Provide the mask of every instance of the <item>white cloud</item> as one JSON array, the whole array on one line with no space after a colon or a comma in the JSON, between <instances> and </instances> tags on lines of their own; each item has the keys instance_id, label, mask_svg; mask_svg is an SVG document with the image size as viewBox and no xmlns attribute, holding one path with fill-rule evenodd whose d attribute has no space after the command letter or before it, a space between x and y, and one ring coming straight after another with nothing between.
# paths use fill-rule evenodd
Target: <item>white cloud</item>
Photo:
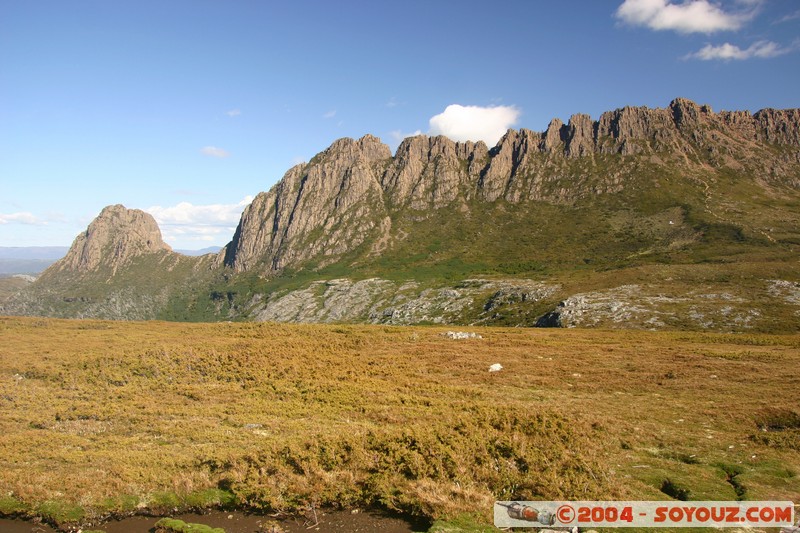
<instances>
[{"instance_id":1,"label":"white cloud","mask_svg":"<svg viewBox=\"0 0 800 533\"><path fill-rule=\"evenodd\" d=\"M239 116L241 115L241 111L237 108L238 109L233 109L226 112L226 116L227 115L230 117L234 117Z\"/></svg>"},{"instance_id":2,"label":"white cloud","mask_svg":"<svg viewBox=\"0 0 800 533\"><path fill-rule=\"evenodd\" d=\"M201 149L201 152L205 155L213 157L222 158L226 158L230 156L229 152L223 149L217 147L211 146L206 146Z\"/></svg>"},{"instance_id":3,"label":"white cloud","mask_svg":"<svg viewBox=\"0 0 800 533\"><path fill-rule=\"evenodd\" d=\"M775 24L783 23L795 20L800 19L800 10L798 10L794 12L786 15L780 19L775 22Z\"/></svg>"},{"instance_id":4,"label":"white cloud","mask_svg":"<svg viewBox=\"0 0 800 533\"><path fill-rule=\"evenodd\" d=\"M736 60L745 60L753 58L770 58L782 55L793 51L793 48L785 48L771 41L758 41L746 49L742 49L735 45L728 43L716 46L711 45L707 45L700 50L694 53L689 54L683 59L697 59L706 61L713 60L721 60L725 61Z\"/></svg>"},{"instance_id":5,"label":"white cloud","mask_svg":"<svg viewBox=\"0 0 800 533\"><path fill-rule=\"evenodd\" d=\"M718 31L737 30L756 15L763 0L740 0L739 4L745 6L742 10L734 12L723 9L720 4L706 0L687 0L679 4L673 3L668 0L625 0L619 7L615 14L617 18L629 24L637 26L645 26L654 30L671 30L681 33L713 33Z\"/></svg>"},{"instance_id":6,"label":"white cloud","mask_svg":"<svg viewBox=\"0 0 800 533\"><path fill-rule=\"evenodd\" d=\"M253 196L247 196L237 204L222 204L194 205L189 202L181 202L173 206L164 207L160 206L153 206L145 210L154 216L159 223L172 224L228 225L233 222L234 224L238 221L242 211L253 200Z\"/></svg>"},{"instance_id":7,"label":"white cloud","mask_svg":"<svg viewBox=\"0 0 800 533\"><path fill-rule=\"evenodd\" d=\"M454 104L448 106L443 113L436 115L430 119L430 135L443 135L455 141L475 141L482 140L490 146L494 146L512 125L516 123L521 111L512 106L495 106L491 107L465 106Z\"/></svg>"},{"instance_id":8,"label":"white cloud","mask_svg":"<svg viewBox=\"0 0 800 533\"><path fill-rule=\"evenodd\" d=\"M322 118L326 119L330 119L336 116L337 111L335 110L330 110L322 115Z\"/></svg>"},{"instance_id":9,"label":"white cloud","mask_svg":"<svg viewBox=\"0 0 800 533\"><path fill-rule=\"evenodd\" d=\"M232 237L243 210L253 200L253 196L248 196L236 204L221 204L195 205L189 202L181 202L173 206L153 206L144 210L155 218L161 228L165 241L172 243L179 240L182 242L193 241L210 242L214 241L221 242Z\"/></svg>"},{"instance_id":10,"label":"white cloud","mask_svg":"<svg viewBox=\"0 0 800 533\"><path fill-rule=\"evenodd\" d=\"M4 214L0 214L0 224L17 223L31 225L43 225L47 222L42 221L30 212L16 212L18 213Z\"/></svg>"}]
</instances>

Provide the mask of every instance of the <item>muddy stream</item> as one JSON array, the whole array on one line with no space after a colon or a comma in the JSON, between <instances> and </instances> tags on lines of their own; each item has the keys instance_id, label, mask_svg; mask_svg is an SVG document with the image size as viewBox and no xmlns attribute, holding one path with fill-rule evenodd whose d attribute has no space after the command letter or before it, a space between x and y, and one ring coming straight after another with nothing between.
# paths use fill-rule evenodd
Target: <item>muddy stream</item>
<instances>
[{"instance_id":1,"label":"muddy stream","mask_svg":"<svg viewBox=\"0 0 800 533\"><path fill-rule=\"evenodd\" d=\"M371 533L411 533L415 531L425 531L428 525L410 522L404 519L376 511L316 511L318 523L314 525L313 515L279 520L269 516L251 515L236 511L231 512L213 511L207 514L186 514L171 516L189 523L198 523L224 529L226 533L270 533L270 528L266 524L277 522L284 533ZM113 520L87 529L95 529L110 533L145 533L153 531L154 525L161 517L130 517L117 521ZM49 526L28 521L8 519L0 519L0 533L53 533L57 531Z\"/></svg>"}]
</instances>

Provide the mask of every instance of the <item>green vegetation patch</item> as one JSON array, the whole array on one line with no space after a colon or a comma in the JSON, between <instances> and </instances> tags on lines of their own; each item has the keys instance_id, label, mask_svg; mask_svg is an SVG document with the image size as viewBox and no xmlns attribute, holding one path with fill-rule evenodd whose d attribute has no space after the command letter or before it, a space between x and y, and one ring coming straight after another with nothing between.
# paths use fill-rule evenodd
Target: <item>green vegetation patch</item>
<instances>
[{"instance_id":1,"label":"green vegetation patch","mask_svg":"<svg viewBox=\"0 0 800 533\"><path fill-rule=\"evenodd\" d=\"M35 507L35 513L46 521L58 524L72 524L79 523L84 517L86 513L85 509L79 505L60 500L51 500L42 503Z\"/></svg>"},{"instance_id":2,"label":"green vegetation patch","mask_svg":"<svg viewBox=\"0 0 800 533\"><path fill-rule=\"evenodd\" d=\"M25 513L29 511L30 507L14 498L13 496L5 495L0 497L0 516L11 516Z\"/></svg>"},{"instance_id":3,"label":"green vegetation patch","mask_svg":"<svg viewBox=\"0 0 800 533\"><path fill-rule=\"evenodd\" d=\"M225 533L224 528L214 528L206 525L194 523L187 523L181 520L168 518L163 518L156 523L155 526L156 533Z\"/></svg>"},{"instance_id":4,"label":"green vegetation patch","mask_svg":"<svg viewBox=\"0 0 800 533\"><path fill-rule=\"evenodd\" d=\"M480 517L470 514L465 513L457 516L451 519L446 519L436 520L427 532L431 533L492 533L500 531L493 526L488 525Z\"/></svg>"}]
</instances>

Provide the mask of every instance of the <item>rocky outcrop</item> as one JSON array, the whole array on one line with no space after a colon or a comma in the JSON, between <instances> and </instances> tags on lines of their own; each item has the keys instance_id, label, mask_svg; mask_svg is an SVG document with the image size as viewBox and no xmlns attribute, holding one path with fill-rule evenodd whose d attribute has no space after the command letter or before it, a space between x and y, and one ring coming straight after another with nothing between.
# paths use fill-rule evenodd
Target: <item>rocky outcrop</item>
<instances>
[{"instance_id":1,"label":"rocky outcrop","mask_svg":"<svg viewBox=\"0 0 800 533\"><path fill-rule=\"evenodd\" d=\"M796 306L795 314L800 315L800 282L795 282L784 280L770 280L769 283L768 291L771 295L779 298L789 305Z\"/></svg>"},{"instance_id":2,"label":"rocky outcrop","mask_svg":"<svg viewBox=\"0 0 800 533\"><path fill-rule=\"evenodd\" d=\"M753 302L743 296L727 292L707 292L701 289L690 291L681 295L666 294L655 288L633 284L602 290L572 295L562 301L551 311L540 317L536 323L536 327L589 327L651 329L675 328L680 329L707 329L727 331L744 331L754 328L763 321L763 310L753 306Z\"/></svg>"},{"instance_id":3,"label":"rocky outcrop","mask_svg":"<svg viewBox=\"0 0 800 533\"><path fill-rule=\"evenodd\" d=\"M800 142L800 109L777 110L773 109L765 109L756 113L752 118L755 128L757 139L766 142L783 145L792 145L797 146ZM749 121L744 116L741 120L749 130Z\"/></svg>"},{"instance_id":4,"label":"rocky outcrop","mask_svg":"<svg viewBox=\"0 0 800 533\"><path fill-rule=\"evenodd\" d=\"M488 157L488 149L483 142L474 143L470 142L458 143L442 136L430 138L422 135L405 139L400 145L392 162L381 180L388 201L396 208L408 206L416 210L437 209L447 206L461 194L465 193L463 186L477 181Z\"/></svg>"},{"instance_id":5,"label":"rocky outcrop","mask_svg":"<svg viewBox=\"0 0 800 533\"><path fill-rule=\"evenodd\" d=\"M298 165L289 170L282 180L268 192L259 194L245 210L232 240L220 254L221 261L238 272L259 268L268 271L276 271L316 256L335 257L362 244L383 218L383 195L380 180L386 165L391 159L391 151L375 137L368 135L358 140L340 139L306 165Z\"/></svg>"},{"instance_id":6,"label":"rocky outcrop","mask_svg":"<svg viewBox=\"0 0 800 533\"><path fill-rule=\"evenodd\" d=\"M453 286L435 287L423 287L416 281L397 282L376 278L362 280L336 279L312 282L307 288L263 297L257 296L251 304L250 315L259 321L286 322L363 322L379 324L407 325L424 323L447 324L471 323L482 324L496 324L511 315L511 311L521 304L531 306L555 293L560 286L531 280L465 280ZM529 326L534 324L524 313L512 317L511 325Z\"/></svg>"},{"instance_id":7,"label":"rocky outcrop","mask_svg":"<svg viewBox=\"0 0 800 533\"><path fill-rule=\"evenodd\" d=\"M161 252L171 252L171 248L163 242L160 230L154 218L149 214L136 209L128 209L121 205L113 205L107 207L91 222L86 231L77 236L65 257L53 264L42 276L50 275L55 272L71 271L78 274L98 271L102 268L109 268L113 274L121 267L129 263L133 258L146 254Z\"/></svg>"},{"instance_id":8,"label":"rocky outcrop","mask_svg":"<svg viewBox=\"0 0 800 533\"><path fill-rule=\"evenodd\" d=\"M594 131L594 124L589 116L585 114L576 114L571 117L567 126L567 133L565 153L570 157L578 157L590 155L595 152L596 138Z\"/></svg>"},{"instance_id":9,"label":"rocky outcrop","mask_svg":"<svg viewBox=\"0 0 800 533\"><path fill-rule=\"evenodd\" d=\"M317 266L331 263L364 245L377 254L391 244L394 215L404 210L421 219L442 208L467 210L470 201L494 202L501 199L514 204L532 201L566 204L591 195L615 193L636 176L639 168L624 158L643 154L656 164L686 166L685 171L721 166L739 168L748 164L765 184L800 187L800 110L714 113L711 107L678 97L665 108L627 107L604 113L595 122L587 114L574 114L566 125L554 118L544 133L509 130L491 150L482 142L455 142L443 137L416 136L403 140L393 158L389 148L370 134L358 140L341 138L307 164L293 167L271 191L259 194L243 214L233 239L219 255L218 265L227 265L237 272L251 271L268 276L311 260ZM786 145L789 151L777 160L767 145Z\"/></svg>"}]
</instances>

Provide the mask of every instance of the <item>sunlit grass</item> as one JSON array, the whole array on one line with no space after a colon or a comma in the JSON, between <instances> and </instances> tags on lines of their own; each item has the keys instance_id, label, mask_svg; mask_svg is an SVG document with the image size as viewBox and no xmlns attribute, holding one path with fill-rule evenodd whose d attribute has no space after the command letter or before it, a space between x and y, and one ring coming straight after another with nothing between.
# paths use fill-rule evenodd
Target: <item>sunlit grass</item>
<instances>
[{"instance_id":1,"label":"sunlit grass","mask_svg":"<svg viewBox=\"0 0 800 533\"><path fill-rule=\"evenodd\" d=\"M800 452L796 444L800 381L800 336L581 330L479 329L483 339L450 340L441 328L287 325L242 323L192 324L0 318L0 512L36 514L61 523L109 514L235 505L261 510L291 510L310 505L378 505L436 519L471 514L489 521L493 499L668 499L662 489L667 479L694 499L800 499ZM490 374L487 367L499 361L505 370Z\"/></svg>"}]
</instances>

